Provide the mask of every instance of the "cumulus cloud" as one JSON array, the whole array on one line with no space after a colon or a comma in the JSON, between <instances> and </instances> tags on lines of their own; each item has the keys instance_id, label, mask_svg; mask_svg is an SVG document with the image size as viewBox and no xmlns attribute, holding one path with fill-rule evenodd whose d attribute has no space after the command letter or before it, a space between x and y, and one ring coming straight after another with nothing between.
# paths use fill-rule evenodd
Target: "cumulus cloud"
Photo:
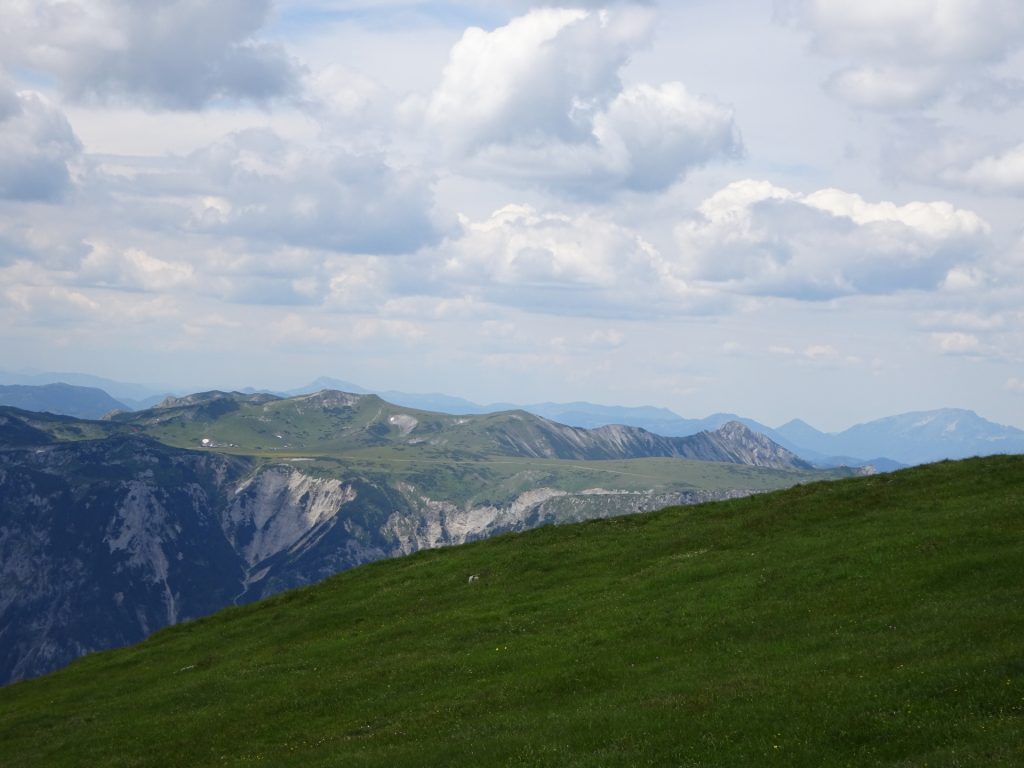
<instances>
[{"instance_id":1,"label":"cumulus cloud","mask_svg":"<svg viewBox=\"0 0 1024 768\"><path fill-rule=\"evenodd\" d=\"M267 129L250 129L230 134L217 142L178 161L160 164L155 170L143 169L127 181L113 177L108 182L123 195L134 195L164 204L170 209L160 216L179 220L175 224L192 232L332 251L390 254L410 251L437 241L443 231L435 216L431 179L417 170L396 168L383 154L369 152L359 153L328 144L298 144Z\"/></svg>"},{"instance_id":2,"label":"cumulus cloud","mask_svg":"<svg viewBox=\"0 0 1024 768\"><path fill-rule=\"evenodd\" d=\"M299 68L281 46L256 40L255 35L265 23L272 0L219 0L215 4L189 0L6 0L0 13L0 38L6 42L0 57L10 65L32 69L54 76L71 97L103 100L123 98L176 109L194 109L218 98L264 100L293 93L298 83Z\"/></svg>"},{"instance_id":3,"label":"cumulus cloud","mask_svg":"<svg viewBox=\"0 0 1024 768\"><path fill-rule=\"evenodd\" d=\"M189 294L236 303L287 306L325 305L337 309L374 310L377 302L386 301L396 273L381 262L437 244L447 233L457 231L457 221L437 212L432 178L420 170L401 167L379 152L350 150L327 139L299 142L263 128L230 133L207 147L187 155L152 158L84 157L76 171L76 193L67 199L55 219L52 206L26 205L20 200L0 201L0 265L33 264L48 281L85 290ZM36 158L26 147L0 154L0 189L28 198L42 196L37 192L48 155L40 154L31 188L15 186L12 162ZM44 101L17 95L1 100L0 148L13 134L7 126ZM58 177L66 187L67 169ZM49 147L37 141L38 153Z\"/></svg>"},{"instance_id":4,"label":"cumulus cloud","mask_svg":"<svg viewBox=\"0 0 1024 768\"><path fill-rule=\"evenodd\" d=\"M628 88L616 96L606 111L596 116L593 129L605 166L594 174L619 181L630 190L655 191L668 187L687 169L702 165L711 158L736 156L741 150L741 143L730 111L715 103L692 94L680 83L674 82L657 87L643 84Z\"/></svg>"},{"instance_id":5,"label":"cumulus cloud","mask_svg":"<svg viewBox=\"0 0 1024 768\"><path fill-rule=\"evenodd\" d=\"M898 121L888 136L881 159L890 176L962 190L970 190L993 196L1024 196L1024 142L1013 136L1012 123L1007 122L1009 138L1000 141L980 133L974 134L957 127L930 119L904 119Z\"/></svg>"},{"instance_id":6,"label":"cumulus cloud","mask_svg":"<svg viewBox=\"0 0 1024 768\"><path fill-rule=\"evenodd\" d=\"M831 91L855 105L887 109L924 106L953 91L976 100L985 92L991 92L994 106L1001 81L991 70L1021 48L1024 35L1024 7L1016 0L900 0L864 0L844 3L839 0L776 0L776 17L807 30L813 50L846 63L826 81Z\"/></svg>"},{"instance_id":7,"label":"cumulus cloud","mask_svg":"<svg viewBox=\"0 0 1024 768\"><path fill-rule=\"evenodd\" d=\"M617 71L626 61L631 45L648 36L645 22L609 38L601 51L593 51L603 31L614 32L595 15L582 9L536 9L491 32L473 26L452 49L441 83L432 96L427 118L444 133L450 148L467 152L492 143L509 143L521 136L556 137L568 140L586 138L592 112L610 100L619 86Z\"/></svg>"},{"instance_id":8,"label":"cumulus cloud","mask_svg":"<svg viewBox=\"0 0 1024 768\"><path fill-rule=\"evenodd\" d=\"M884 294L910 289L936 289L959 263L971 261L986 246L989 228L985 221L972 212L958 209L946 202L913 202L901 206L890 202L871 203L852 193L830 188L804 195L762 181L746 180L730 184L701 204L695 217L678 225L676 234L681 253L677 268L684 277L718 285L737 292L822 300L852 294Z\"/></svg>"},{"instance_id":9,"label":"cumulus cloud","mask_svg":"<svg viewBox=\"0 0 1024 768\"><path fill-rule=\"evenodd\" d=\"M977 336L967 333L957 332L932 333L932 339L943 354L960 355L977 353L980 349L981 343Z\"/></svg>"},{"instance_id":10,"label":"cumulus cloud","mask_svg":"<svg viewBox=\"0 0 1024 768\"><path fill-rule=\"evenodd\" d=\"M437 289L464 291L488 301L545 312L599 316L623 316L681 312L707 312L718 308L719 300L712 292L698 290L670 271L664 258L652 245L637 234L604 218L586 213L576 215L542 212L526 205L508 205L481 221L464 221L461 235L449 239L431 253Z\"/></svg>"},{"instance_id":11,"label":"cumulus cloud","mask_svg":"<svg viewBox=\"0 0 1024 768\"><path fill-rule=\"evenodd\" d=\"M63 197L72 184L69 166L81 152L81 146L64 114L38 94L26 91L18 92L0 78L0 199L54 201Z\"/></svg>"},{"instance_id":12,"label":"cumulus cloud","mask_svg":"<svg viewBox=\"0 0 1024 768\"><path fill-rule=\"evenodd\" d=\"M618 282L620 270L628 264L642 268L650 264L654 248L634 234L614 224L583 215L579 217L541 213L529 206L509 205L495 212L490 218L477 222L467 222L463 236L450 244L444 263L444 273L458 280L477 283L488 282L515 287L569 285L609 289Z\"/></svg>"},{"instance_id":13,"label":"cumulus cloud","mask_svg":"<svg viewBox=\"0 0 1024 768\"><path fill-rule=\"evenodd\" d=\"M452 50L441 81L426 109L427 124L449 158L476 172L529 182L582 196L603 197L619 189L651 191L665 189L692 169L713 160L739 155L742 146L731 110L707 98L691 93L680 83L623 85L619 73L634 53L648 43L654 19L651 9L634 5L601 10L538 8L491 32L470 27Z\"/></svg>"},{"instance_id":14,"label":"cumulus cloud","mask_svg":"<svg viewBox=\"0 0 1024 768\"><path fill-rule=\"evenodd\" d=\"M89 321L102 312L102 304L79 290L59 285L50 285L22 284L12 284L5 288L2 295L4 303L16 309L20 315L31 317L36 325L45 326L75 325Z\"/></svg>"},{"instance_id":15,"label":"cumulus cloud","mask_svg":"<svg viewBox=\"0 0 1024 768\"><path fill-rule=\"evenodd\" d=\"M940 175L943 180L960 183L986 192L1024 195L1024 142L1003 151L983 156L974 160L963 167L947 167Z\"/></svg>"},{"instance_id":16,"label":"cumulus cloud","mask_svg":"<svg viewBox=\"0 0 1024 768\"><path fill-rule=\"evenodd\" d=\"M845 69L832 74L826 82L826 87L834 94L855 106L879 109L889 109L921 105L935 100L942 94L947 84L942 72L935 68L913 69L896 67L862 66Z\"/></svg>"},{"instance_id":17,"label":"cumulus cloud","mask_svg":"<svg viewBox=\"0 0 1024 768\"><path fill-rule=\"evenodd\" d=\"M390 106L385 107L386 93L381 85L363 73L337 64L331 64L310 75L304 82L304 100L308 109L326 124L345 125L347 133L358 127L366 127L379 134L381 127L391 120Z\"/></svg>"},{"instance_id":18,"label":"cumulus cloud","mask_svg":"<svg viewBox=\"0 0 1024 768\"><path fill-rule=\"evenodd\" d=\"M91 251L82 262L78 275L79 280L97 286L143 291L160 292L191 285L194 281L194 270L191 264L157 258L140 249L132 248L120 251L105 243L91 243Z\"/></svg>"}]
</instances>

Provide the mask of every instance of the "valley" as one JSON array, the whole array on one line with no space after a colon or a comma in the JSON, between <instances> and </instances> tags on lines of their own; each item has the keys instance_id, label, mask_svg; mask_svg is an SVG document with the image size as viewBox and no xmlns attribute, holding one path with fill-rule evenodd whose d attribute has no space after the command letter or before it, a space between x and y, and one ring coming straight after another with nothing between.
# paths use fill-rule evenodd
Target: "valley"
<instances>
[{"instance_id":1,"label":"valley","mask_svg":"<svg viewBox=\"0 0 1024 768\"><path fill-rule=\"evenodd\" d=\"M373 396L329 391L290 398L215 392L168 400L156 408L93 421L0 407L0 680L14 680L54 670L85 653L139 641L162 627L203 616L223 607L257 600L369 562L551 524L562 524L750 495L817 480L852 475L856 470L815 470L787 450L735 423L690 437L667 438L629 427L571 428L521 411L456 417L399 407Z\"/></svg>"}]
</instances>

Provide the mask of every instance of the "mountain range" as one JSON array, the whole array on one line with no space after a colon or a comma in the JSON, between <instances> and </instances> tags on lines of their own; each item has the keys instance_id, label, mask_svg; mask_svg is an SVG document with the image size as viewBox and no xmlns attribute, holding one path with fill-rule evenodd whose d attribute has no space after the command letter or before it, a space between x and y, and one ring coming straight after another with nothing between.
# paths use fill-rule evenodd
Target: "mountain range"
<instances>
[{"instance_id":1,"label":"mountain range","mask_svg":"<svg viewBox=\"0 0 1024 768\"><path fill-rule=\"evenodd\" d=\"M687 437L663 437L635 427L608 426L590 430L559 424L523 411L456 416L401 407L371 395L324 391L300 396L211 392L167 399L153 408L91 420L0 407L0 681L30 677L56 668L87 652L138 641L162 627L314 581L362 563L553 523L569 522L747 495L841 474L817 471L783 447L737 423Z\"/></svg>"},{"instance_id":2,"label":"mountain range","mask_svg":"<svg viewBox=\"0 0 1024 768\"><path fill-rule=\"evenodd\" d=\"M129 406L113 398L104 390L94 387L75 386L65 383L52 383L43 385L0 385L0 405L13 407L29 411L40 411L74 416L86 419L97 419L115 410L129 410Z\"/></svg>"},{"instance_id":3,"label":"mountain range","mask_svg":"<svg viewBox=\"0 0 1024 768\"><path fill-rule=\"evenodd\" d=\"M0 370L0 385L17 385L35 387L56 383L61 383L73 386L102 390L125 407L135 410L150 407L166 397L173 389L155 385L128 383L91 375L73 372L13 372ZM52 412L76 415L63 410ZM0 402L1 406L14 403Z\"/></svg>"},{"instance_id":4,"label":"mountain range","mask_svg":"<svg viewBox=\"0 0 1024 768\"><path fill-rule=\"evenodd\" d=\"M440 393L419 394L390 390L373 392L389 402L409 408L459 415L485 414L499 411L522 410L566 425L590 429L613 425L635 426L664 437L683 437L714 430L731 421L737 421L818 466L871 466L883 472L914 464L979 455L1024 452L1024 430L991 422L968 410L951 408L901 414L857 425L837 433L825 433L797 418L776 428L733 413L718 413L702 418L685 418L666 408L609 406L583 402L518 404L498 403L483 405ZM119 403L130 409L152 406L167 396L154 394L161 388L125 384L79 374L0 374L0 382L86 381L116 396ZM283 392L265 392L282 398L329 389L368 395L371 391L352 382L323 377L307 385ZM95 409L84 414L70 397L65 401L49 396L46 411L95 418ZM5 400L0 391L0 403L18 406L18 402ZM262 390L246 389L251 395Z\"/></svg>"}]
</instances>

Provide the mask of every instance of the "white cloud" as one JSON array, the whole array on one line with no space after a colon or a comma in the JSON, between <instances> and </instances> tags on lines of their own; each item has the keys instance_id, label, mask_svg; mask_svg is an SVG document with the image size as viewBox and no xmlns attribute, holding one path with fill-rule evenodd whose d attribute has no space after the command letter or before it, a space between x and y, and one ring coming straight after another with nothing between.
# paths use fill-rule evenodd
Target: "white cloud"
<instances>
[{"instance_id":1,"label":"white cloud","mask_svg":"<svg viewBox=\"0 0 1024 768\"><path fill-rule=\"evenodd\" d=\"M813 361L828 360L837 358L839 354L835 348L830 345L822 345L811 345L805 348L803 352L804 357Z\"/></svg>"},{"instance_id":2,"label":"white cloud","mask_svg":"<svg viewBox=\"0 0 1024 768\"><path fill-rule=\"evenodd\" d=\"M70 166L80 153L81 146L64 114L40 95L29 91L17 92L3 80L0 72L0 199L55 201L63 197L72 185Z\"/></svg>"},{"instance_id":3,"label":"white cloud","mask_svg":"<svg viewBox=\"0 0 1024 768\"><path fill-rule=\"evenodd\" d=\"M4 292L4 297L8 303L16 307L20 315L31 316L36 323L43 326L53 326L65 324L71 324L90 319L101 311L102 305L81 291L57 285L15 284L7 287Z\"/></svg>"},{"instance_id":4,"label":"white cloud","mask_svg":"<svg viewBox=\"0 0 1024 768\"><path fill-rule=\"evenodd\" d=\"M202 213L190 223L197 230L330 250L372 253L396 253L410 251L439 239L440 225L435 220L431 180L415 170L399 170L384 156L377 153L355 153L336 146L302 146L285 140L270 131L253 130L236 133L189 158L190 187L202 202ZM210 192L218 203L209 206Z\"/></svg>"},{"instance_id":5,"label":"white cloud","mask_svg":"<svg viewBox=\"0 0 1024 768\"><path fill-rule=\"evenodd\" d=\"M833 366L838 364L853 365L859 365L864 362L861 358L854 356L845 356L831 344L811 343L798 350L791 346L775 344L767 346L767 352L774 356L791 359L802 366L825 365Z\"/></svg>"},{"instance_id":6,"label":"white cloud","mask_svg":"<svg viewBox=\"0 0 1024 768\"><path fill-rule=\"evenodd\" d=\"M806 205L826 212L836 217L847 218L859 225L863 226L880 223L894 223L903 225L915 232L937 240L945 240L963 235L974 236L988 232L988 225L974 212L958 209L946 202L911 202L899 207L891 202L869 203L856 194L834 189L825 189L804 196L801 201Z\"/></svg>"},{"instance_id":7,"label":"white cloud","mask_svg":"<svg viewBox=\"0 0 1024 768\"><path fill-rule=\"evenodd\" d=\"M614 329L598 329L586 335L583 341L583 345L589 348L602 349L615 349L620 347L624 344L625 336L621 331Z\"/></svg>"},{"instance_id":8,"label":"white cloud","mask_svg":"<svg viewBox=\"0 0 1024 768\"><path fill-rule=\"evenodd\" d=\"M946 85L944 74L934 68L919 69L915 68L863 66L841 70L831 75L826 82L826 86L831 92L855 106L878 109L888 109L921 105L934 100L941 95Z\"/></svg>"},{"instance_id":9,"label":"white cloud","mask_svg":"<svg viewBox=\"0 0 1024 768\"><path fill-rule=\"evenodd\" d=\"M958 190L970 190L991 196L1024 196L1024 142L1020 142L1020 130L1014 131L1014 122L1009 119L995 123L987 120L985 133L965 130L960 127L926 119L900 121L897 129L890 134L882 159L889 175L894 179L905 178ZM985 135L994 125L1006 129L1002 140ZM1024 104L1024 97L1017 103Z\"/></svg>"},{"instance_id":10,"label":"white cloud","mask_svg":"<svg viewBox=\"0 0 1024 768\"><path fill-rule=\"evenodd\" d=\"M852 3L841 0L776 0L776 17L807 30L814 51L849 63L827 81L833 93L859 106L883 108L923 106L955 90L979 96L979 85L989 89L1000 80L989 70L1021 48L1024 30L1024 6L1017 0L861 0Z\"/></svg>"},{"instance_id":11,"label":"white cloud","mask_svg":"<svg viewBox=\"0 0 1024 768\"><path fill-rule=\"evenodd\" d=\"M1018 393L1024 393L1024 379L1016 378L1009 378L1005 384L1005 389L1008 391Z\"/></svg>"},{"instance_id":12,"label":"white cloud","mask_svg":"<svg viewBox=\"0 0 1024 768\"><path fill-rule=\"evenodd\" d=\"M77 192L63 205L59 219L41 206L7 202L0 211L0 263L31 263L52 274L47 278L62 284L134 292L187 292L232 303L279 305L320 305L374 310L374 302L387 301L389 288L402 278L416 283L416 275L403 276L378 262L385 256L412 252L439 241L446 230L435 210L431 179L415 170L398 169L380 153L357 153L326 143L288 141L269 131L253 130L230 135L197 153L154 159L123 158L124 169L111 170L112 162L97 164L86 159Z\"/></svg>"},{"instance_id":13,"label":"white cloud","mask_svg":"<svg viewBox=\"0 0 1024 768\"><path fill-rule=\"evenodd\" d=\"M311 317L295 312L289 312L275 321L269 329L271 338L279 345L290 347L307 347L314 350L323 346L349 346L354 342L358 343L379 340L388 340L410 344L422 339L426 332L421 325L401 319L366 317L348 318L343 324L325 316Z\"/></svg>"},{"instance_id":14,"label":"white cloud","mask_svg":"<svg viewBox=\"0 0 1024 768\"><path fill-rule=\"evenodd\" d=\"M984 287L989 281L989 276L980 269L972 267L953 267L947 274L940 285L943 290L950 293L963 293L972 292Z\"/></svg>"},{"instance_id":15,"label":"white cloud","mask_svg":"<svg viewBox=\"0 0 1024 768\"><path fill-rule=\"evenodd\" d=\"M940 351L944 354L958 355L963 354L971 354L979 352L981 348L981 341L973 334L958 332L945 332L943 333L933 333L932 338Z\"/></svg>"},{"instance_id":16,"label":"white cloud","mask_svg":"<svg viewBox=\"0 0 1024 768\"><path fill-rule=\"evenodd\" d=\"M950 169L943 174L945 179L958 181L983 191L1024 195L1024 142L1000 152L981 157L962 170Z\"/></svg>"},{"instance_id":17,"label":"white cloud","mask_svg":"<svg viewBox=\"0 0 1024 768\"><path fill-rule=\"evenodd\" d=\"M428 126L449 157L475 173L528 182L585 197L604 197L619 189L650 191L665 189L692 169L715 159L738 156L742 145L730 109L689 91L680 83L623 85L619 74L633 53L648 44L654 17L650 9L637 6L618 6L610 10L537 9L491 32L471 27L453 49L440 84L431 97L426 113Z\"/></svg>"},{"instance_id":18,"label":"white cloud","mask_svg":"<svg viewBox=\"0 0 1024 768\"><path fill-rule=\"evenodd\" d=\"M997 330L1007 325L1007 318L1000 314L990 314L982 315L975 312L965 311L936 311L926 314L921 321L921 325L926 328L945 329L965 329L978 332Z\"/></svg>"},{"instance_id":19,"label":"white cloud","mask_svg":"<svg viewBox=\"0 0 1024 768\"><path fill-rule=\"evenodd\" d=\"M0 39L5 40L0 59L11 67L28 68L56 77L65 91L75 98L107 100L124 98L177 109L197 108L217 98L246 98L260 101L293 93L298 83L298 68L281 46L255 40L255 35L265 23L271 6L270 0L220 0L214 4L188 0L6 0L0 12Z\"/></svg>"},{"instance_id":20,"label":"white cloud","mask_svg":"<svg viewBox=\"0 0 1024 768\"><path fill-rule=\"evenodd\" d=\"M702 203L695 217L678 225L676 234L681 253L676 268L683 277L716 285L734 292L812 299L824 299L853 294L886 294L908 289L935 289L943 283L951 269L973 260L987 245L988 225L978 215L943 202L912 202L901 206L890 202L871 203L852 193L827 188L805 196L763 181L744 180L729 185Z\"/></svg>"},{"instance_id":21,"label":"white cloud","mask_svg":"<svg viewBox=\"0 0 1024 768\"><path fill-rule=\"evenodd\" d=\"M506 285L574 285L607 288L617 283L619 258L646 264L652 246L613 224L592 219L586 215L575 219L566 215L540 213L528 206L510 205L497 211L486 221L467 223L466 236L455 242L444 263L444 272L458 279L487 280Z\"/></svg>"},{"instance_id":22,"label":"white cloud","mask_svg":"<svg viewBox=\"0 0 1024 768\"><path fill-rule=\"evenodd\" d=\"M469 28L453 49L441 83L432 96L427 116L456 151L470 151L491 143L507 143L522 135L555 136L565 139L584 138L589 132L586 112L607 103L617 86L617 70L625 60L625 50L612 48L597 56L587 56L592 29L581 30L577 23L589 21L591 15L582 10L539 9L491 32L475 27ZM583 66L565 67L573 59Z\"/></svg>"},{"instance_id":23,"label":"white cloud","mask_svg":"<svg viewBox=\"0 0 1024 768\"><path fill-rule=\"evenodd\" d=\"M325 122L344 125L348 133L356 126L369 127L377 131L391 118L381 106L386 97L381 85L363 73L334 63L317 71L305 80L306 97L312 108Z\"/></svg>"},{"instance_id":24,"label":"white cloud","mask_svg":"<svg viewBox=\"0 0 1024 768\"><path fill-rule=\"evenodd\" d=\"M170 290L194 284L194 269L190 264L165 260L152 256L140 249L132 248L121 251L112 248L105 242L90 243L92 250L82 263L78 276L81 281L95 286L158 292Z\"/></svg>"},{"instance_id":25,"label":"white cloud","mask_svg":"<svg viewBox=\"0 0 1024 768\"><path fill-rule=\"evenodd\" d=\"M708 100L689 93L681 83L671 82L658 87L642 84L628 88L616 96L606 112L597 115L594 124L594 134L609 167L605 173L629 189L643 191L655 191L669 187L687 169L702 165L712 158L735 157L740 152L741 144L730 110Z\"/></svg>"},{"instance_id":26,"label":"white cloud","mask_svg":"<svg viewBox=\"0 0 1024 768\"><path fill-rule=\"evenodd\" d=\"M447 240L431 256L435 264L436 290L462 290L490 301L548 313L606 316L713 311L721 301L713 292L695 289L670 271L662 255L638 234L600 217L586 213L575 215L544 213L526 205L508 205L481 221L465 221L461 236Z\"/></svg>"},{"instance_id":27,"label":"white cloud","mask_svg":"<svg viewBox=\"0 0 1024 768\"><path fill-rule=\"evenodd\" d=\"M124 202L132 223L150 232L170 229L231 243L235 238L269 247L285 245L317 250L384 254L407 252L439 240L445 225L435 210L431 178L414 168L399 168L387 157L375 151L358 152L328 143L292 141L266 129L249 129L231 134L206 147L181 158L167 158L156 162L140 161L112 171L104 164L92 180L94 195L103 194Z\"/></svg>"}]
</instances>

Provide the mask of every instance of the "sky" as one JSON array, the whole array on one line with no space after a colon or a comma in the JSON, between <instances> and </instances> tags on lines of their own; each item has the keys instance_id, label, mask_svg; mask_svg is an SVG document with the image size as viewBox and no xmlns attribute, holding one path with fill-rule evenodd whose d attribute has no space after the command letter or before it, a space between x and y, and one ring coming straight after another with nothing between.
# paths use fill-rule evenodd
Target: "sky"
<instances>
[{"instance_id":1,"label":"sky","mask_svg":"<svg viewBox=\"0 0 1024 768\"><path fill-rule=\"evenodd\" d=\"M481 403L571 401L663 406L689 417L732 411L775 426L797 416L826 431L905 411L962 406L1001 423L1024 427L1024 7L1020 0L697 0L545 5L518 0L5 0L0 6L0 369L74 371L186 390L217 388L293 388L327 375L374 389L448 393Z\"/></svg>"}]
</instances>

